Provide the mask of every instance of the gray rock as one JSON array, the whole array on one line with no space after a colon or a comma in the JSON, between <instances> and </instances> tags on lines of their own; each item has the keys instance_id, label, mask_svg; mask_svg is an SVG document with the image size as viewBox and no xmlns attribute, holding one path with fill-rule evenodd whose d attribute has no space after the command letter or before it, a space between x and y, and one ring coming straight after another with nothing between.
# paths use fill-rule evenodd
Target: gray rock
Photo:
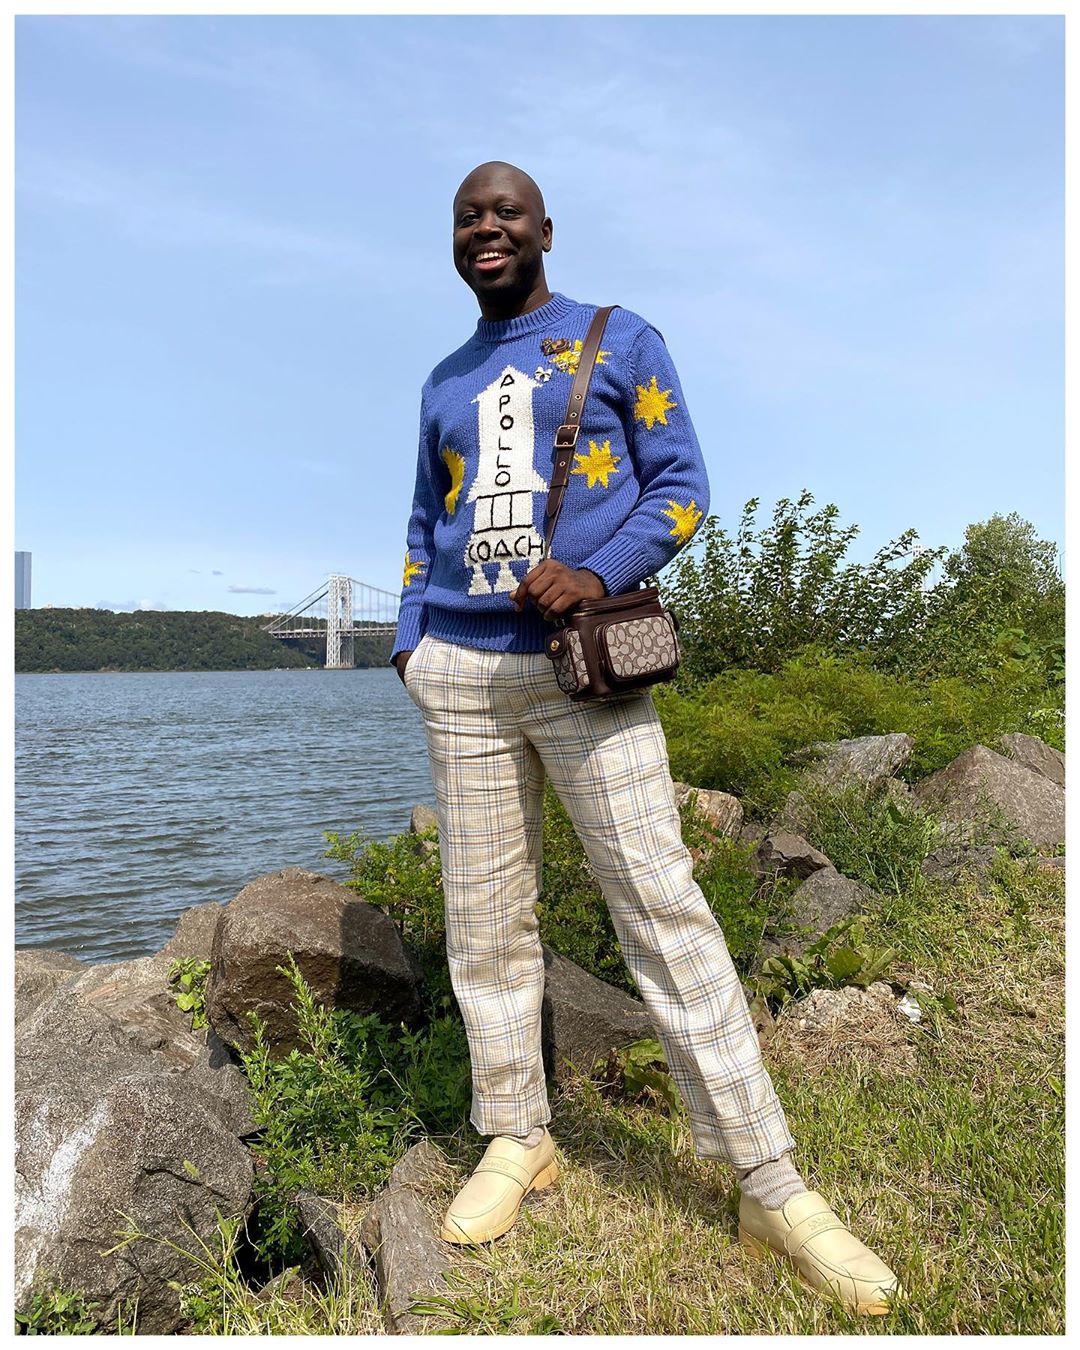
<instances>
[{"instance_id":1,"label":"gray rock","mask_svg":"<svg viewBox=\"0 0 1080 1350\"><path fill-rule=\"evenodd\" d=\"M1058 855L1052 856L1039 856L1034 859L1037 866L1059 871L1064 875L1066 868L1066 861L1064 856Z\"/></svg>"},{"instance_id":2,"label":"gray rock","mask_svg":"<svg viewBox=\"0 0 1080 1350\"><path fill-rule=\"evenodd\" d=\"M191 1045L175 1050L152 1031L154 1018L140 1028L141 998L124 999L113 970L93 967L40 1000L15 1027L15 1115L16 1167L15 1222L16 1309L27 1309L35 1289L56 1283L79 1289L100 1304L94 1315L104 1329L114 1324L122 1301L137 1297L140 1332L173 1333L183 1324L177 1292L168 1282L197 1279L198 1267L189 1254L198 1246L188 1226L205 1241L214 1241L217 1209L225 1217L242 1217L249 1207L253 1172L250 1154L237 1137L221 1089L236 1068L190 1070L200 1062ZM126 1226L125 1214L147 1236L110 1253ZM136 987L144 971L135 963L114 963L134 967ZM182 1029L175 1039L197 1039Z\"/></svg>"},{"instance_id":3,"label":"gray rock","mask_svg":"<svg viewBox=\"0 0 1080 1350\"><path fill-rule=\"evenodd\" d=\"M157 954L170 960L188 958L200 960L209 960L217 927L225 908L220 902L213 901L186 908L179 916L174 934Z\"/></svg>"},{"instance_id":4,"label":"gray rock","mask_svg":"<svg viewBox=\"0 0 1080 1350\"><path fill-rule=\"evenodd\" d=\"M914 746L914 739L906 733L892 733L881 736L867 736L830 742L814 742L794 755L795 762L805 764L800 781L807 787L825 787L837 790L859 782L870 789L885 783L889 794L903 803L911 801L907 785L891 776L909 759ZM796 786L790 793L771 825L772 830L794 833L814 842L814 814L805 792Z\"/></svg>"},{"instance_id":5,"label":"gray rock","mask_svg":"<svg viewBox=\"0 0 1080 1350\"><path fill-rule=\"evenodd\" d=\"M293 1198L304 1232L322 1268L335 1277L343 1277L351 1261L353 1267L364 1256L354 1249L345 1234L339 1204L309 1191L299 1191Z\"/></svg>"},{"instance_id":6,"label":"gray rock","mask_svg":"<svg viewBox=\"0 0 1080 1350\"><path fill-rule=\"evenodd\" d=\"M438 817L434 808L424 803L413 806L410 818L410 831L414 833L423 833L429 830L438 828Z\"/></svg>"},{"instance_id":7,"label":"gray rock","mask_svg":"<svg viewBox=\"0 0 1080 1350\"><path fill-rule=\"evenodd\" d=\"M884 780L886 795L894 800L901 808L912 809L917 805L911 785L900 779L890 777Z\"/></svg>"},{"instance_id":8,"label":"gray rock","mask_svg":"<svg viewBox=\"0 0 1080 1350\"><path fill-rule=\"evenodd\" d=\"M597 1060L606 1057L612 1049L624 1047L642 1039L655 1037L655 1031L644 1005L624 992L609 985L583 970L572 961L544 946L545 986L542 1008L542 1046L546 1072L560 1082L574 1070L587 1076L591 1075Z\"/></svg>"},{"instance_id":9,"label":"gray rock","mask_svg":"<svg viewBox=\"0 0 1080 1350\"><path fill-rule=\"evenodd\" d=\"M134 1048L152 1053L165 1069L188 1069L195 1062L203 1045L203 1037L190 1032L190 1015L179 1009L169 989L167 975L169 958L155 954L151 956L89 966L67 986L86 1006L98 1010L123 1032Z\"/></svg>"},{"instance_id":10,"label":"gray rock","mask_svg":"<svg viewBox=\"0 0 1080 1350\"><path fill-rule=\"evenodd\" d=\"M386 1329L391 1334L414 1334L424 1329L426 1318L408 1311L412 1303L445 1287L444 1275L451 1265L450 1249L439 1235L433 1215L430 1191L454 1174L440 1152L426 1139L411 1148L393 1169L387 1185L367 1210L360 1227L360 1240L373 1255Z\"/></svg>"},{"instance_id":11,"label":"gray rock","mask_svg":"<svg viewBox=\"0 0 1080 1350\"><path fill-rule=\"evenodd\" d=\"M30 1012L32 1008L79 972L87 969L86 965L67 953L51 948L16 948L14 966L15 1021L19 1021Z\"/></svg>"},{"instance_id":12,"label":"gray rock","mask_svg":"<svg viewBox=\"0 0 1080 1350\"><path fill-rule=\"evenodd\" d=\"M1060 787L1065 788L1065 754L1040 739L1023 733L1008 733L1000 737L1000 743L1004 754L1033 771L1039 773Z\"/></svg>"},{"instance_id":13,"label":"gray rock","mask_svg":"<svg viewBox=\"0 0 1080 1350\"><path fill-rule=\"evenodd\" d=\"M833 866L831 861L801 836L787 831L776 831L765 834L758 847L756 857L764 871L774 871L784 875L805 878L822 869Z\"/></svg>"},{"instance_id":14,"label":"gray rock","mask_svg":"<svg viewBox=\"0 0 1080 1350\"><path fill-rule=\"evenodd\" d=\"M246 1014L253 1009L262 1021L271 1055L283 1056L301 1044L292 984L278 968L287 967L290 950L316 1000L334 1008L379 1014L386 1022L415 1022L420 1014L418 965L406 950L397 927L387 915L328 877L291 867L259 878L247 886L226 906L215 935L207 987L208 1020L225 1043L246 1052L254 1041Z\"/></svg>"},{"instance_id":15,"label":"gray rock","mask_svg":"<svg viewBox=\"0 0 1080 1350\"><path fill-rule=\"evenodd\" d=\"M832 865L816 871L795 890L791 898L792 907L791 922L801 928L809 930L806 934L792 933L776 937L766 937L761 944L759 963L774 955L788 955L801 956L814 941L834 924L851 915L864 912L874 903L874 895L868 888L842 874Z\"/></svg>"},{"instance_id":16,"label":"gray rock","mask_svg":"<svg viewBox=\"0 0 1080 1350\"><path fill-rule=\"evenodd\" d=\"M804 749L802 756L813 760L807 771L807 777L815 782L832 786L840 786L851 781L859 781L871 786L891 776L908 761L914 748L914 738L906 733L891 733L884 735L871 735L829 742L816 742Z\"/></svg>"},{"instance_id":17,"label":"gray rock","mask_svg":"<svg viewBox=\"0 0 1080 1350\"><path fill-rule=\"evenodd\" d=\"M696 796L693 809L703 817L719 832L734 837L738 837L743 823L743 808L738 799L732 795L718 790L701 789L673 779L673 786L676 804L681 808L684 802Z\"/></svg>"},{"instance_id":18,"label":"gray rock","mask_svg":"<svg viewBox=\"0 0 1080 1350\"><path fill-rule=\"evenodd\" d=\"M997 849L992 845L944 844L930 852L920 865L921 874L929 879L953 883L965 872L969 872L980 882L986 880Z\"/></svg>"},{"instance_id":19,"label":"gray rock","mask_svg":"<svg viewBox=\"0 0 1080 1350\"><path fill-rule=\"evenodd\" d=\"M757 846L770 832L770 827L763 822L752 820L744 820L738 836L738 843L744 847Z\"/></svg>"},{"instance_id":20,"label":"gray rock","mask_svg":"<svg viewBox=\"0 0 1080 1350\"><path fill-rule=\"evenodd\" d=\"M945 767L918 783L913 792L920 806L939 810L952 824L950 843L972 842L976 836L985 836L983 842L1010 843L1008 828L1000 828L993 817L998 810L1019 834L1039 848L1054 847L1065 840L1065 790L1043 775L980 744L963 751Z\"/></svg>"}]
</instances>

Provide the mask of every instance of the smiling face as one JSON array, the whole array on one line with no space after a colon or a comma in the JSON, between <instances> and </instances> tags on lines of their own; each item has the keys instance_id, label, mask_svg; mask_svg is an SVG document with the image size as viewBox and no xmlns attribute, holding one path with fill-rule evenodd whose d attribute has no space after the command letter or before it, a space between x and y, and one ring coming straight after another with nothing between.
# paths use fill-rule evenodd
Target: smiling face
<instances>
[{"instance_id":1,"label":"smiling face","mask_svg":"<svg viewBox=\"0 0 1080 1350\"><path fill-rule=\"evenodd\" d=\"M542 197L535 183L519 169L499 161L479 166L463 181L454 199L453 255L456 269L476 295L485 319L509 318L538 306L550 298L543 267L543 253L551 249L552 221L545 216Z\"/></svg>"}]
</instances>

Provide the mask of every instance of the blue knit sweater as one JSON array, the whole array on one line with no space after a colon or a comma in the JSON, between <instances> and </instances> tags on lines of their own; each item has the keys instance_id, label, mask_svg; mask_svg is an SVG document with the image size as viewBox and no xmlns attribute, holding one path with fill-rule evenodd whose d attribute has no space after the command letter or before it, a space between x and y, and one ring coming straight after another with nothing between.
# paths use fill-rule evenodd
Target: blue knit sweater
<instances>
[{"instance_id":1,"label":"blue knit sweater","mask_svg":"<svg viewBox=\"0 0 1080 1350\"><path fill-rule=\"evenodd\" d=\"M564 419L571 382L595 305L582 304L556 292L544 305L509 320L478 320L474 336L433 369L422 390L418 459L397 630L392 655L415 648L424 633L468 646L506 651L541 651L551 630L530 600L520 614L508 596L528 570L540 562L555 431ZM550 556L573 568L588 568L600 577L609 595L631 589L670 561L689 540L709 509L709 486L702 456L672 361L659 331L634 312L618 307L610 314L596 364Z\"/></svg>"}]
</instances>

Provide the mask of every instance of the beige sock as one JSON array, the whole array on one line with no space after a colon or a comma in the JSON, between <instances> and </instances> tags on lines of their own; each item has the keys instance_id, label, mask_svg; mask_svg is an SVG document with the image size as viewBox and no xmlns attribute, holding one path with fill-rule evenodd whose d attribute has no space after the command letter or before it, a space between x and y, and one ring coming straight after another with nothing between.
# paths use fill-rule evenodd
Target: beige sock
<instances>
[{"instance_id":1,"label":"beige sock","mask_svg":"<svg viewBox=\"0 0 1080 1350\"><path fill-rule=\"evenodd\" d=\"M534 1147L540 1142L543 1137L545 1127L543 1124L534 1126L526 1135L503 1134L501 1137L513 1139L528 1148Z\"/></svg>"},{"instance_id":2,"label":"beige sock","mask_svg":"<svg viewBox=\"0 0 1080 1350\"><path fill-rule=\"evenodd\" d=\"M790 1149L776 1160L768 1161L751 1169L735 1169L742 1194L756 1200L767 1208L779 1209L793 1196L808 1189L791 1159Z\"/></svg>"}]
</instances>

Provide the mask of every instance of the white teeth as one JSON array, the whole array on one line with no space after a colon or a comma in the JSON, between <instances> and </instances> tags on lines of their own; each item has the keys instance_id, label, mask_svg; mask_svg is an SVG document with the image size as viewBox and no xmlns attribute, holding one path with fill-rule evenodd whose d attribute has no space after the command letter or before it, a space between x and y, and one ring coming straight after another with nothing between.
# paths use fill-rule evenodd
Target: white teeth
<instances>
[{"instance_id":1,"label":"white teeth","mask_svg":"<svg viewBox=\"0 0 1080 1350\"><path fill-rule=\"evenodd\" d=\"M502 253L489 252L477 256L477 261L481 261L493 259L500 259L506 256L506 255Z\"/></svg>"}]
</instances>

